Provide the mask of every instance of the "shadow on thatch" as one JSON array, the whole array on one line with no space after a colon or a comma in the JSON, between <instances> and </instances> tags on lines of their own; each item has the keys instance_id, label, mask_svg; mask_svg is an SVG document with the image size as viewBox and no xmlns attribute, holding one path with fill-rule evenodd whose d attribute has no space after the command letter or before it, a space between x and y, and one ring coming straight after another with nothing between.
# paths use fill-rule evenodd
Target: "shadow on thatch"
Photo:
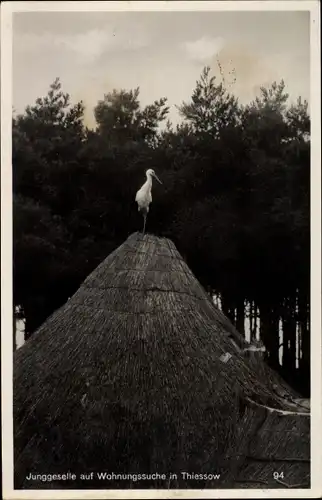
<instances>
[{"instance_id":1,"label":"shadow on thatch","mask_svg":"<svg viewBox=\"0 0 322 500\"><path fill-rule=\"evenodd\" d=\"M310 487L309 411L295 401L296 395L261 361L255 362L245 357L243 338L212 302L185 263L170 240L135 233L92 272L71 299L50 317L14 356L14 414L15 488L22 488L197 488L286 487L272 477L274 472L283 472L286 484L296 487ZM166 475L166 479L147 481L98 479L97 472ZM31 474L61 474L69 471L76 474L76 480L46 481L25 479ZM222 474L219 480L183 479L182 472L198 474ZM80 474L91 474L94 479L86 479ZM169 472L178 474L176 478L169 479Z\"/></svg>"}]
</instances>

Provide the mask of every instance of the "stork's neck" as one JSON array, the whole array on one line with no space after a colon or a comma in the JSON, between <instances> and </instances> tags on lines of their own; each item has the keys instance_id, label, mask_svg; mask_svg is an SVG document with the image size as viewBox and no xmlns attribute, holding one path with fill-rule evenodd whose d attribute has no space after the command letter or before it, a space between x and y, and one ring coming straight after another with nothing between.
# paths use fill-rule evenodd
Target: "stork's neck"
<instances>
[{"instance_id":1,"label":"stork's neck","mask_svg":"<svg viewBox=\"0 0 322 500\"><path fill-rule=\"evenodd\" d=\"M149 173L146 174L147 179L146 183L150 188L152 185L152 175Z\"/></svg>"}]
</instances>

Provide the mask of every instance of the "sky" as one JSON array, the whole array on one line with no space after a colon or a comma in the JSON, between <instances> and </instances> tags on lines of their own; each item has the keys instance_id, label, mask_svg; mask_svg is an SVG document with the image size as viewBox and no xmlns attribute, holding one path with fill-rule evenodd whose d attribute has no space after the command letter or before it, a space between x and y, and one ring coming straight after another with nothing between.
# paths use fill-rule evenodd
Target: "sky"
<instances>
[{"instance_id":1,"label":"sky","mask_svg":"<svg viewBox=\"0 0 322 500\"><path fill-rule=\"evenodd\" d=\"M176 106L189 99L204 66L210 66L212 73L220 77L217 60L219 60L229 89L244 104L252 100L258 94L260 87L284 79L291 100L296 100L299 96L309 101L310 45L309 12L279 12L213 12L33 12L15 13L13 21L13 106L19 114L28 105L34 103L37 98L46 95L50 85L56 77L60 78L64 91L69 93L73 102L83 100L86 107L85 121L88 126L94 126L93 108L104 95L114 89L132 89L140 86L140 99L143 106L161 97L167 97L170 108L169 118L176 124L180 118ZM236 83L230 76L233 69L235 73Z\"/></svg>"}]
</instances>

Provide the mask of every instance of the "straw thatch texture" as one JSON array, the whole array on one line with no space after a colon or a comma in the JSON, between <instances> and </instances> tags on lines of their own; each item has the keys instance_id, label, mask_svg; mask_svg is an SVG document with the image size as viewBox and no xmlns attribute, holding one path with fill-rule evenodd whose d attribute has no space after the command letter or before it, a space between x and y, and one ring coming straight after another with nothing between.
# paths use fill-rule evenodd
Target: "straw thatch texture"
<instances>
[{"instance_id":1,"label":"straw thatch texture","mask_svg":"<svg viewBox=\"0 0 322 500\"><path fill-rule=\"evenodd\" d=\"M273 459L283 466L284 476L309 487L309 411L281 397L281 385L269 368L262 369L246 358L242 350L246 343L231 324L214 305L183 260L171 241L148 235L144 237L136 233L102 262L89 276L70 300L47 320L25 345L14 354L14 439L16 488L77 488L178 487L187 488L214 487L263 487L264 481L271 487L281 487L272 477L272 472L279 469L275 462L266 462L262 459ZM155 482L82 480L79 475L93 472L124 473L178 473L178 480ZM68 471L75 472L77 480L41 483L25 479L29 473L40 474L64 473ZM182 480L181 471L199 474L222 474L219 481ZM265 406L283 411L304 413L298 416L269 411ZM297 396L286 388L289 398Z\"/></svg>"}]
</instances>

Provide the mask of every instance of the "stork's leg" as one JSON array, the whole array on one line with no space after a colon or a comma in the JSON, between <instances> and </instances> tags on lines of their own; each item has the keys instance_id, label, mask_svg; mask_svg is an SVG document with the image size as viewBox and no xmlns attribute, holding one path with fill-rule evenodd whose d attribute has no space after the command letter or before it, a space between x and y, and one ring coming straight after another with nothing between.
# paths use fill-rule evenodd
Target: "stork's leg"
<instances>
[{"instance_id":1,"label":"stork's leg","mask_svg":"<svg viewBox=\"0 0 322 500\"><path fill-rule=\"evenodd\" d=\"M146 221L147 216L145 213L143 216L144 220L143 231L143 237L145 233Z\"/></svg>"}]
</instances>

